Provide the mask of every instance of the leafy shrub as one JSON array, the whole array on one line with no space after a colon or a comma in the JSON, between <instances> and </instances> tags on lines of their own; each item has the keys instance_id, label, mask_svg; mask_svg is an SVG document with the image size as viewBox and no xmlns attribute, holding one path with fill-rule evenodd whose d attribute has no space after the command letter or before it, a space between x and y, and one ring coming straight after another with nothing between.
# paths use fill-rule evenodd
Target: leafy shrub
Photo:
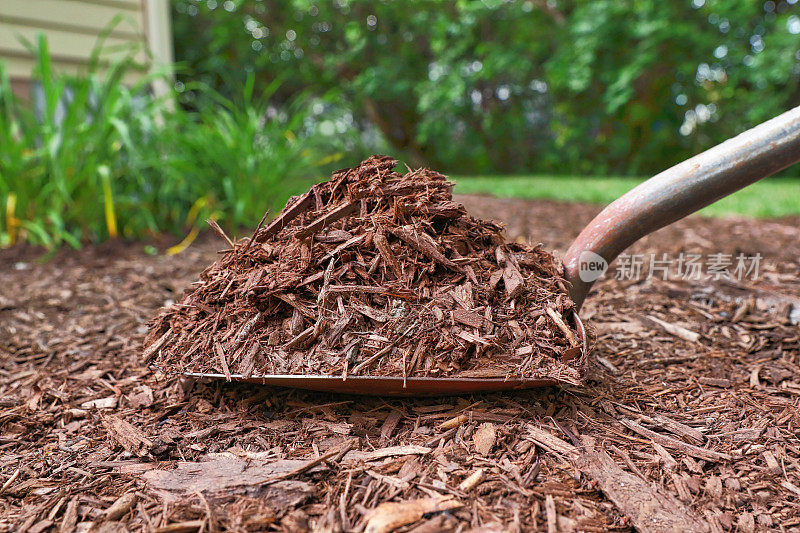
<instances>
[{"instance_id":1,"label":"leafy shrub","mask_svg":"<svg viewBox=\"0 0 800 533\"><path fill-rule=\"evenodd\" d=\"M191 67L191 77L202 79L222 92L230 81L253 71L267 83L278 74L290 73L278 97L300 90L322 94L337 90L341 102L350 108L357 128L373 127L406 160L455 173L550 173L644 175L658 172L800 103L800 4L795 1L653 0L519 0L399 1L345 0L172 0L176 57Z\"/></svg>"}]
</instances>

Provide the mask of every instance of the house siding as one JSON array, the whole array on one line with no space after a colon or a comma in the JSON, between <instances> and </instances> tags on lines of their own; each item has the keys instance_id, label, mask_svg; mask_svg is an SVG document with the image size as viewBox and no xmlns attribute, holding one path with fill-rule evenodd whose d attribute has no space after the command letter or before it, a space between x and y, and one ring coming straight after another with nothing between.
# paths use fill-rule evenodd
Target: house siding
<instances>
[{"instance_id":1,"label":"house siding","mask_svg":"<svg viewBox=\"0 0 800 533\"><path fill-rule=\"evenodd\" d=\"M128 55L132 56L139 69L129 72L126 82L134 82L155 65L169 65L172 61L172 50L168 0L0 0L0 61L4 62L16 90L26 91L36 60L25 42L36 44L40 33L46 35L53 66L56 71L73 74L88 70L99 36L105 35L105 40L97 58L100 67ZM117 18L119 23L111 26Z\"/></svg>"}]
</instances>

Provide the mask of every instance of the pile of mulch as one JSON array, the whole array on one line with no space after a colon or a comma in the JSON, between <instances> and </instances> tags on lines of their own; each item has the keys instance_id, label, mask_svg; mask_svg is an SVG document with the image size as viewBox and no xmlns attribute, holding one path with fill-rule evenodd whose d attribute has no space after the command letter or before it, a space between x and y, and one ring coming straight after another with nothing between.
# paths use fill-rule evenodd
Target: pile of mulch
<instances>
[{"instance_id":1,"label":"pile of mulch","mask_svg":"<svg viewBox=\"0 0 800 533\"><path fill-rule=\"evenodd\" d=\"M336 375L344 378L359 375L545 379L555 382L580 384L585 362L580 336L572 324L574 304L569 298L561 264L540 246L506 242L498 223L475 219L451 197L453 184L439 173L423 169L401 174L393 170L398 161L386 156L373 156L355 168L341 170L300 197L294 197L272 222L257 229L252 238L234 242L217 229L230 245L180 302L169 306L156 318L145 343L145 353L163 370L249 376L276 374Z\"/></svg>"}]
</instances>

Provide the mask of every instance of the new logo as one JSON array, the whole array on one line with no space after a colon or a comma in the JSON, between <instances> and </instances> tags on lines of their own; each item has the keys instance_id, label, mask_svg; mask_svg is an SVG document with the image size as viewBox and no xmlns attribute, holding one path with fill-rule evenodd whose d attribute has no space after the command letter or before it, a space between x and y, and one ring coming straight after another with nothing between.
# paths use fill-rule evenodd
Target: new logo
<instances>
[{"instance_id":1,"label":"new logo","mask_svg":"<svg viewBox=\"0 0 800 533\"><path fill-rule=\"evenodd\" d=\"M578 263L579 271L579 276L582 281L588 283L593 282L602 277L609 267L608 263L602 256L590 251L584 251L580 254Z\"/></svg>"}]
</instances>

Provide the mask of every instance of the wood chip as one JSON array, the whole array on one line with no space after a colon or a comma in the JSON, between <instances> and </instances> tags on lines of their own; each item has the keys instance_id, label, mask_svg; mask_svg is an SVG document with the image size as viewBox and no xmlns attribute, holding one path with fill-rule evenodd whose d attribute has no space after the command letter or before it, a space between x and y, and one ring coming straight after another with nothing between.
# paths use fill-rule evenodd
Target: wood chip
<instances>
[{"instance_id":1,"label":"wood chip","mask_svg":"<svg viewBox=\"0 0 800 533\"><path fill-rule=\"evenodd\" d=\"M578 463L583 471L598 483L600 489L631 521L638 531L644 531L656 533L673 533L677 531L695 531L700 532L709 531L709 526L704 520L679 501L653 484L623 470L602 450L590 452L582 456Z\"/></svg>"},{"instance_id":2,"label":"wood chip","mask_svg":"<svg viewBox=\"0 0 800 533\"><path fill-rule=\"evenodd\" d=\"M75 528L78 518L78 497L72 497L67 504L59 528L59 533L71 533Z\"/></svg>"},{"instance_id":3,"label":"wood chip","mask_svg":"<svg viewBox=\"0 0 800 533\"><path fill-rule=\"evenodd\" d=\"M676 324L672 324L659 319L653 316L648 316L649 319L663 328L668 333L691 343L697 343L701 335Z\"/></svg>"},{"instance_id":4,"label":"wood chip","mask_svg":"<svg viewBox=\"0 0 800 533\"><path fill-rule=\"evenodd\" d=\"M211 495L233 493L240 489L244 490L248 487L259 487L293 477L315 469L325 470L321 465L326 459L309 461L297 460L256 460L240 458L230 454L219 454L198 462L179 462L176 468L170 470L150 469L141 475L153 489L163 494L169 499L176 500L197 492ZM305 484L292 484L287 490L295 493L312 492L313 486Z\"/></svg>"},{"instance_id":5,"label":"wood chip","mask_svg":"<svg viewBox=\"0 0 800 533\"><path fill-rule=\"evenodd\" d=\"M526 432L529 438L535 442L539 446L550 453L569 458L575 458L578 453L577 449L572 445L553 435L547 431L529 424L526 428Z\"/></svg>"},{"instance_id":6,"label":"wood chip","mask_svg":"<svg viewBox=\"0 0 800 533\"><path fill-rule=\"evenodd\" d=\"M512 299L517 297L523 289L525 284L525 280L517 267L512 261L510 257L502 247L496 247L496 255L498 264L503 267L502 278L504 282L507 298Z\"/></svg>"},{"instance_id":7,"label":"wood chip","mask_svg":"<svg viewBox=\"0 0 800 533\"><path fill-rule=\"evenodd\" d=\"M203 520L192 520L190 521L185 521L161 526L155 529L153 533L194 533L201 530L206 522Z\"/></svg>"},{"instance_id":8,"label":"wood chip","mask_svg":"<svg viewBox=\"0 0 800 533\"><path fill-rule=\"evenodd\" d=\"M669 471L677 471L678 463L666 449L658 443L654 441L651 441L653 447L663 461L665 469Z\"/></svg>"},{"instance_id":9,"label":"wood chip","mask_svg":"<svg viewBox=\"0 0 800 533\"><path fill-rule=\"evenodd\" d=\"M365 462L379 460L388 457L411 455L424 455L432 452L431 448L417 445L409 445L405 446L398 446L388 447L367 452L360 452L352 451L343 456L343 462L348 463L360 462L361 461Z\"/></svg>"},{"instance_id":10,"label":"wood chip","mask_svg":"<svg viewBox=\"0 0 800 533\"><path fill-rule=\"evenodd\" d=\"M557 516L554 498L551 494L547 494L545 498L545 512L547 524L547 533L558 533L558 527Z\"/></svg>"},{"instance_id":11,"label":"wood chip","mask_svg":"<svg viewBox=\"0 0 800 533\"><path fill-rule=\"evenodd\" d=\"M484 324L484 318L480 314L462 309L458 308L452 311L453 318L456 322L475 328L481 328Z\"/></svg>"},{"instance_id":12,"label":"wood chip","mask_svg":"<svg viewBox=\"0 0 800 533\"><path fill-rule=\"evenodd\" d=\"M486 456L490 453L496 442L496 430L494 424L490 422L488 422L480 425L477 429L473 437L474 447L477 454Z\"/></svg>"},{"instance_id":13,"label":"wood chip","mask_svg":"<svg viewBox=\"0 0 800 533\"><path fill-rule=\"evenodd\" d=\"M763 452L763 457L768 468L771 473L775 475L782 475L783 470L780 464L775 456L771 451L768 450Z\"/></svg>"},{"instance_id":14,"label":"wood chip","mask_svg":"<svg viewBox=\"0 0 800 533\"><path fill-rule=\"evenodd\" d=\"M652 417L653 422L663 428L677 435L682 436L699 444L705 442L705 437L701 431L667 417L661 414L657 414Z\"/></svg>"},{"instance_id":15,"label":"wood chip","mask_svg":"<svg viewBox=\"0 0 800 533\"><path fill-rule=\"evenodd\" d=\"M402 279L403 275L402 267L396 257L383 233L376 233L373 239L375 245L378 250L383 261L389 268L397 280Z\"/></svg>"},{"instance_id":16,"label":"wood chip","mask_svg":"<svg viewBox=\"0 0 800 533\"><path fill-rule=\"evenodd\" d=\"M426 514L452 510L462 507L462 504L450 496L442 496L438 497L425 498L396 503L392 502L379 504L368 516L364 533L387 533L405 525L411 524L421 519Z\"/></svg>"},{"instance_id":17,"label":"wood chip","mask_svg":"<svg viewBox=\"0 0 800 533\"><path fill-rule=\"evenodd\" d=\"M310 191L297 198L289 201L286 208L269 224L261 231L257 233L254 239L257 242L263 242L279 232L300 215L310 209L314 201L313 193Z\"/></svg>"},{"instance_id":18,"label":"wood chip","mask_svg":"<svg viewBox=\"0 0 800 533\"><path fill-rule=\"evenodd\" d=\"M358 208L358 203L354 202L350 202L342 205L323 215L296 233L295 237L299 239L305 238L319 231L335 222L356 212Z\"/></svg>"},{"instance_id":19,"label":"wood chip","mask_svg":"<svg viewBox=\"0 0 800 533\"><path fill-rule=\"evenodd\" d=\"M714 462L729 461L733 458L730 455L703 448L686 443L665 435L660 434L648 429L633 421L634 420L624 419L620 422L633 431L650 439L660 444L665 447L679 451L696 458Z\"/></svg>"},{"instance_id":20,"label":"wood chip","mask_svg":"<svg viewBox=\"0 0 800 533\"><path fill-rule=\"evenodd\" d=\"M577 338L577 337L567 325L555 309L549 307L544 309L559 329L563 332L570 343L571 346L576 347L580 345L580 343Z\"/></svg>"},{"instance_id":21,"label":"wood chip","mask_svg":"<svg viewBox=\"0 0 800 533\"><path fill-rule=\"evenodd\" d=\"M127 451L132 454L141 457L149 455L150 451L153 447L153 441L146 436L142 431L123 419L113 416L107 416L103 418L103 424L112 440L121 446Z\"/></svg>"},{"instance_id":22,"label":"wood chip","mask_svg":"<svg viewBox=\"0 0 800 533\"><path fill-rule=\"evenodd\" d=\"M459 490L466 493L470 491L475 488L482 483L485 477L485 471L483 468L479 468L462 481L459 485Z\"/></svg>"},{"instance_id":23,"label":"wood chip","mask_svg":"<svg viewBox=\"0 0 800 533\"><path fill-rule=\"evenodd\" d=\"M687 219L637 244L636 253L660 255L663 250L737 254L743 241L756 243L763 258L759 281L652 279L645 284L608 277L597 286L581 312L589 331L598 326L594 351L617 372L595 372L589 389L573 387L506 394L393 398L301 392L276 387L211 385L174 374L189 370L223 374L214 344L223 346L231 375L276 373L341 375L386 346L419 318L416 331L362 373L398 377L407 365L409 388L414 377L492 376L515 383L518 369L530 360L528 377L578 369L562 360L570 344L544 309L551 306L571 326L570 305L546 254L529 254L530 245L498 240L493 222L422 215L424 209L443 200L424 171L413 197L370 192L360 186L361 174L380 190L405 182L390 168L365 174L359 169L314 188L308 209L265 242L239 240L232 251L224 240L197 239L191 251L173 256L149 256L135 243L61 250L52 260L37 261L35 249L15 247L3 250L0 333L0 471L1 531L153 531L163 526L196 530L364 531L370 513L379 505L449 495L466 505L460 510L430 513L396 531L546 531L546 495L552 496L551 521L560 532L648 530L669 504L646 511L640 495L654 487L697 515L718 533L800 528L796 505L800 495L798 430L797 305L768 295L767 291L797 292L796 251L800 228L784 221ZM570 224L550 224L557 217L589 221L597 210L589 206L461 196L473 217L500 215L507 222L510 239L525 233L562 247L570 241ZM651 486L613 500L580 459L598 449L606 449L621 470ZM440 252L477 278L445 268L386 230L387 225L410 225L432 236ZM711 463L618 424L622 417L676 441L732 456L734 460ZM517 263L526 285L516 299L508 300L495 248L501 244ZM302 240L293 235L330 210L351 201L359 202L359 211ZM155 329L147 344L157 348L145 362L139 342L157 306L175 300L165 328ZM479 425L494 423L497 439L488 456L476 454L473 443ZM370 238L380 230L404 271L398 280ZM122 495L134 492L140 500L117 520L105 520L104 513ZM702 335L696 344L667 333L648 314ZM107 426L111 416L128 423L137 431L125 447ZM381 287L383 291L318 295L331 285ZM372 451L420 445L431 452L380 457ZM480 329L453 319L453 310L472 311L485 319ZM312 325L321 328L293 351L285 344ZM273 476L296 472L329 452L336 455L302 473L272 483ZM172 477L169 491L149 482L152 470ZM343 443L358 437L347 457L338 458ZM330 255L338 246L359 234L363 239ZM113 411L86 403L109 398ZM641 506L638 515L624 511L624 501ZM462 330L489 344L462 340ZM629 485L628 479L615 477L618 491ZM360 352L345 350L357 340Z\"/></svg>"},{"instance_id":24,"label":"wood chip","mask_svg":"<svg viewBox=\"0 0 800 533\"><path fill-rule=\"evenodd\" d=\"M130 511L135 506L138 499L137 494L130 492L121 496L108 508L104 511L103 518L107 521L117 521Z\"/></svg>"},{"instance_id":25,"label":"wood chip","mask_svg":"<svg viewBox=\"0 0 800 533\"><path fill-rule=\"evenodd\" d=\"M466 422L470 418L466 415L462 414L455 417L442 422L439 426L440 429L449 429L457 427Z\"/></svg>"},{"instance_id":26,"label":"wood chip","mask_svg":"<svg viewBox=\"0 0 800 533\"><path fill-rule=\"evenodd\" d=\"M118 400L116 396L109 396L111 397L102 398L88 401L81 403L81 408L86 409L113 409L117 407Z\"/></svg>"}]
</instances>

